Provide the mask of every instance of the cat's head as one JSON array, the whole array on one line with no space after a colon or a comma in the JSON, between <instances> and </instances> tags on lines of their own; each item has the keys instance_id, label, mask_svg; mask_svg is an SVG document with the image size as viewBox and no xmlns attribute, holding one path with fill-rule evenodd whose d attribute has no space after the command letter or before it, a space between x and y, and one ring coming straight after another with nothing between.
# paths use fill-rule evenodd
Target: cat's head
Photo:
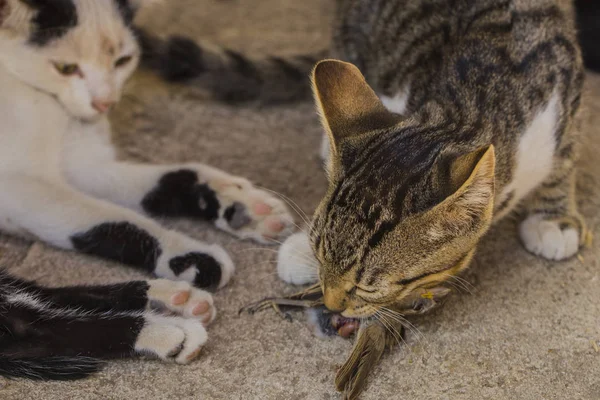
<instances>
[{"instance_id":1,"label":"cat's head","mask_svg":"<svg viewBox=\"0 0 600 400\"><path fill-rule=\"evenodd\" d=\"M472 257L477 243L490 226L493 208L495 155L493 145L464 154L440 145L439 135L453 126L441 121L437 123L434 115L429 116L432 120L425 124L414 118L404 118L387 110L365 80L357 68L350 64L327 59L318 64L313 73L313 86L318 107L330 141L330 159L327 166L329 189L315 213L311 234L313 250L320 264L319 272L326 306L348 317L363 317L373 315L383 307L392 307L415 290L439 285L466 268Z\"/></svg>"},{"instance_id":2,"label":"cat's head","mask_svg":"<svg viewBox=\"0 0 600 400\"><path fill-rule=\"evenodd\" d=\"M124 84L136 68L139 59L140 51L131 27L134 12L144 0L0 0L0 63L20 80L37 89L54 96L73 117L84 120L93 120L105 113L120 99Z\"/></svg>"}]
</instances>

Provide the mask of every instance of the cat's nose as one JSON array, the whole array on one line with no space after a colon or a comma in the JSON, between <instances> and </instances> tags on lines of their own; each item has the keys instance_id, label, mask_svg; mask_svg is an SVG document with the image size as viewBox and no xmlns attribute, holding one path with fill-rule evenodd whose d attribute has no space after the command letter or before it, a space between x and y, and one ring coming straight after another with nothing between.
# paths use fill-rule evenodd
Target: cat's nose
<instances>
[{"instance_id":1,"label":"cat's nose","mask_svg":"<svg viewBox=\"0 0 600 400\"><path fill-rule=\"evenodd\" d=\"M341 297L333 290L324 289L324 297L323 295L324 304L330 311L337 312L342 312L345 308L345 300Z\"/></svg>"},{"instance_id":2,"label":"cat's nose","mask_svg":"<svg viewBox=\"0 0 600 400\"><path fill-rule=\"evenodd\" d=\"M114 105L114 101L108 101L104 99L94 99L92 102L92 107L96 110L101 113L105 113Z\"/></svg>"}]
</instances>

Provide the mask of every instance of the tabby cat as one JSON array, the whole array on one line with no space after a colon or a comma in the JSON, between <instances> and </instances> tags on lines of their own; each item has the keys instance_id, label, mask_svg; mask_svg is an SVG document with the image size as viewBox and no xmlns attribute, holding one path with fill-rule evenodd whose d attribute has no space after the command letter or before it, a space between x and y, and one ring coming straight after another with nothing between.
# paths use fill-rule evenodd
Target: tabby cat
<instances>
[{"instance_id":1,"label":"tabby cat","mask_svg":"<svg viewBox=\"0 0 600 400\"><path fill-rule=\"evenodd\" d=\"M227 283L235 270L232 260L221 246L206 244L160 226L150 216L186 217L213 222L218 227L239 237L268 242L270 238L284 238L291 230L292 218L281 201L243 179L199 163L157 166L117 161L110 139L109 109L119 100L125 81L134 72L141 54L132 23L134 12L145 0L0 0L0 172L0 229L5 232L38 239L63 249L74 250L127 264L167 280L141 281L103 287L47 288L0 273L0 374L56 379L80 377L99 367L92 357L105 358L141 352L186 364L195 357L207 338L204 326L216 316L211 295L202 289L218 289ZM178 315L161 317L160 311Z\"/></svg>"},{"instance_id":2,"label":"tabby cat","mask_svg":"<svg viewBox=\"0 0 600 400\"><path fill-rule=\"evenodd\" d=\"M575 202L575 168L578 140L575 118L579 109L584 73L571 4L562 0L337 0L330 56L346 61L324 60L313 71L313 90L327 136L323 150L330 187L315 212L308 243L320 266L318 273L327 307L347 317L367 317L404 299L415 289L438 285L468 267L479 241L492 224L520 206L524 214L518 231L526 250L553 261L575 256L589 235ZM188 80L219 66L217 74L237 76L239 86L209 86L223 100L236 100L281 93L288 84L290 97L309 91L302 73L310 58L252 60L236 52L210 53L187 39L174 38L162 43L160 62L154 61L170 79ZM287 77L280 86L269 80L273 74ZM279 271L292 282L294 273ZM184 64L177 56L188 54Z\"/></svg>"}]
</instances>

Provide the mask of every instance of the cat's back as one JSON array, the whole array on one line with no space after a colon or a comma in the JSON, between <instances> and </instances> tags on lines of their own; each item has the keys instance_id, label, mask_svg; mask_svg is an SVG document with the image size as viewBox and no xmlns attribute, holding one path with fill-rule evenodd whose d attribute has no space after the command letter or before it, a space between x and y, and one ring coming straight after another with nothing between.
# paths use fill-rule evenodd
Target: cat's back
<instances>
[{"instance_id":1,"label":"cat's back","mask_svg":"<svg viewBox=\"0 0 600 400\"><path fill-rule=\"evenodd\" d=\"M575 68L580 68L580 58L577 53L573 11L570 2L565 0L458 0L434 3L421 0L339 0L334 30L335 55L358 66L371 84L381 93L393 96L410 84L413 79L432 80L444 66L455 61L457 52L480 52L483 59L490 52L480 50L504 49L512 60L527 60L526 56L542 44L541 52L549 53L548 47L553 45L544 42L554 41L571 53L568 60L560 54L548 54L564 64L569 63Z\"/></svg>"}]
</instances>

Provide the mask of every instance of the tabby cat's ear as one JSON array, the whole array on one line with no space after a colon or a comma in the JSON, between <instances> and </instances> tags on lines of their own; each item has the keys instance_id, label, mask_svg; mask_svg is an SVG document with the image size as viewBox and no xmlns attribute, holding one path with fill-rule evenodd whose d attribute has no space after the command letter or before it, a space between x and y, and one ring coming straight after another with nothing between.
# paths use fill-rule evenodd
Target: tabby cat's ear
<instances>
[{"instance_id":1,"label":"tabby cat's ear","mask_svg":"<svg viewBox=\"0 0 600 400\"><path fill-rule=\"evenodd\" d=\"M349 63L335 60L325 60L318 63L312 73L313 90L318 108L322 117L322 121L330 139L332 154L336 154L341 143L346 139L353 136L393 126L401 120L399 116L388 111L368 84L358 68Z\"/></svg>"},{"instance_id":2,"label":"tabby cat's ear","mask_svg":"<svg viewBox=\"0 0 600 400\"><path fill-rule=\"evenodd\" d=\"M495 185L495 152L494 145L490 146L460 157L452 161L450 165L450 183L455 191L440 204L436 208L439 213L436 217L435 227L431 236L443 236L447 235L456 236L479 232L489 227L491 223L494 203Z\"/></svg>"}]
</instances>

